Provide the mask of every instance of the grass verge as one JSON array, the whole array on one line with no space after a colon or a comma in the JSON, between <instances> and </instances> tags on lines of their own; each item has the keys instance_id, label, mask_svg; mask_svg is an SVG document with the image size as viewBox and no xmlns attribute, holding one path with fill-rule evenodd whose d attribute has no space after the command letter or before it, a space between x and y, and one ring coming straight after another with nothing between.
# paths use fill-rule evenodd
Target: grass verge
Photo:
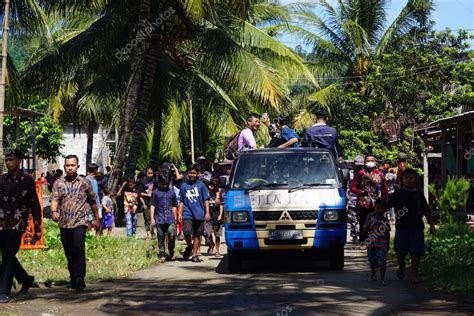
<instances>
[{"instance_id":1,"label":"grass verge","mask_svg":"<svg viewBox=\"0 0 474 316\"><path fill-rule=\"evenodd\" d=\"M422 270L423 274L427 275L432 283L445 289L466 294L474 292L474 233L470 231L465 224L442 224L439 228L436 234L430 237L426 240L426 255L423 259L422 264Z\"/></svg>"},{"instance_id":2,"label":"grass verge","mask_svg":"<svg viewBox=\"0 0 474 316\"><path fill-rule=\"evenodd\" d=\"M143 269L157 263L158 257L155 249L157 242L131 238L103 237L96 237L88 233L86 240L87 273L86 281L91 281L109 279L127 276L129 273ZM35 250L19 251L18 257L24 268L31 275L35 276L36 281L45 283L69 281L69 276L66 260L60 239L60 232L57 224L49 220L45 220L45 243L48 249L44 250ZM179 251L178 246L176 251Z\"/></svg>"}]
</instances>

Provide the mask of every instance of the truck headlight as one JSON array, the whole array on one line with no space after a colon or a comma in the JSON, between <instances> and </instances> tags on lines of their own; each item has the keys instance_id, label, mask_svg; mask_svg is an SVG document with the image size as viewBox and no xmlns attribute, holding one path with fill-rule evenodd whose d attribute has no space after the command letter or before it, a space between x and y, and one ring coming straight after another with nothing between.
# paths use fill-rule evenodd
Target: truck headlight
<instances>
[{"instance_id":1,"label":"truck headlight","mask_svg":"<svg viewBox=\"0 0 474 316\"><path fill-rule=\"evenodd\" d=\"M338 211L336 210L325 210L323 213L323 220L326 221L337 221L338 219Z\"/></svg>"},{"instance_id":2,"label":"truck headlight","mask_svg":"<svg viewBox=\"0 0 474 316\"><path fill-rule=\"evenodd\" d=\"M239 211L235 212L232 212L232 222L237 223L243 223L248 222L248 212L244 212Z\"/></svg>"}]
</instances>

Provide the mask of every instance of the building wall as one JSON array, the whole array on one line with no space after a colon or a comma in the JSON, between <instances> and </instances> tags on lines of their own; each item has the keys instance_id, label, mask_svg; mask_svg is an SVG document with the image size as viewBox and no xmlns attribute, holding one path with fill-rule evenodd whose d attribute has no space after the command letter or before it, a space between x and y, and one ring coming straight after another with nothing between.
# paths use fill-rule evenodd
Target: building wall
<instances>
[{"instance_id":1,"label":"building wall","mask_svg":"<svg viewBox=\"0 0 474 316\"><path fill-rule=\"evenodd\" d=\"M76 129L76 134L74 135L72 125L63 126L64 130L63 148L61 150L62 156L73 154L77 155L79 159L79 174L86 174L87 170L86 162L87 146L87 136L85 127L81 127L80 132ZM107 165L107 159L108 155L106 143L107 130L103 126L99 126L94 133L93 142L92 162L99 164L99 171L104 172ZM64 163L64 157L58 157L57 162L59 168L63 169ZM102 154L98 154L102 151Z\"/></svg>"}]
</instances>

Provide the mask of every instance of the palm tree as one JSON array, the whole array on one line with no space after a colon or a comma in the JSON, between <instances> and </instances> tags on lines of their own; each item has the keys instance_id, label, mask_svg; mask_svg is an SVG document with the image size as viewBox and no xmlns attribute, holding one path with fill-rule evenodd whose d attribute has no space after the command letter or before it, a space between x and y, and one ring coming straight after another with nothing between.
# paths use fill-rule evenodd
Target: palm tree
<instances>
[{"instance_id":1,"label":"palm tree","mask_svg":"<svg viewBox=\"0 0 474 316\"><path fill-rule=\"evenodd\" d=\"M307 127L311 121L312 106L319 105L327 106L336 96L337 86L342 82L356 83L367 73L370 64L385 53L398 38L412 30L416 29L420 30L429 27L431 23L429 16L433 6L431 0L408 0L405 6L391 24L387 26L387 12L386 8L388 1L382 0L339 0L336 8L325 0L320 0L319 4L324 11L324 17L319 16L311 9L297 7L292 13L292 18L294 22L289 25L277 25L268 27L266 31L276 33L289 32L296 35L313 48L308 60L309 66L322 81L323 87L318 90L310 92L307 88L294 122L297 128Z\"/></svg>"},{"instance_id":2,"label":"palm tree","mask_svg":"<svg viewBox=\"0 0 474 316\"><path fill-rule=\"evenodd\" d=\"M251 6L245 1L217 1L212 5L205 1L163 1L159 3L143 0L139 2L128 0L107 1L103 0L84 0L73 2L62 0L50 0L45 7L49 10L75 10L83 13L87 3L97 18L83 31L72 37L39 59L24 72L23 81L29 84L30 91L69 91L64 86L82 73L88 73L92 79L100 75L110 76L116 81L109 93L125 91L122 96L120 139L110 183L114 189L117 185L126 159L129 173L133 172L137 161L136 150L143 141L146 129L151 121L159 132L162 127L154 152L160 143L168 145L169 136L177 130L179 126L159 121L162 117L181 117L180 129L186 126L186 115L174 116L185 106L183 101L188 89L190 80L194 82L190 96L214 107L207 126L213 126L217 122L225 123L226 128L220 128L219 135L226 135L243 121L241 111L248 109L280 109L289 98L288 84L297 78L302 78L314 86L318 86L299 55L254 25L272 17L280 21L286 19L286 13L276 5L265 1L254 1ZM124 47L160 13L172 7L175 14L160 26L159 38L147 37L138 43L132 53L117 59L112 58L116 49ZM162 101L162 109L153 109L150 94L143 96L144 88L156 92L161 85L172 89L157 96ZM177 133L179 142L186 142L186 133ZM147 61L157 60L156 66L148 67ZM129 13L134 10L139 10L139 17ZM206 112L199 108L200 113Z\"/></svg>"}]
</instances>

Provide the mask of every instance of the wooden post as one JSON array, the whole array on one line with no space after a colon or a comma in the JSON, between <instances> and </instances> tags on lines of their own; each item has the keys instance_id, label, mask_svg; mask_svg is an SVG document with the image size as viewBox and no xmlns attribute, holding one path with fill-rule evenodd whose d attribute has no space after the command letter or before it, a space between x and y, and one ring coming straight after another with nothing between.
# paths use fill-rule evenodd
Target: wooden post
<instances>
[{"instance_id":1,"label":"wooden post","mask_svg":"<svg viewBox=\"0 0 474 316\"><path fill-rule=\"evenodd\" d=\"M446 127L442 125L441 138L441 185L443 188L446 184L447 180L447 163L446 158L447 160L446 149Z\"/></svg>"},{"instance_id":2,"label":"wooden post","mask_svg":"<svg viewBox=\"0 0 474 316\"><path fill-rule=\"evenodd\" d=\"M32 161L33 171L35 174L35 180L36 178L36 170L37 166L36 155L36 129L35 118L33 118L31 122L32 122L32 132L31 130L32 136Z\"/></svg>"},{"instance_id":3,"label":"wooden post","mask_svg":"<svg viewBox=\"0 0 474 316\"><path fill-rule=\"evenodd\" d=\"M15 140L16 148L20 148L21 142L20 125L21 121L21 117L22 116L18 115L16 117L16 138Z\"/></svg>"},{"instance_id":4,"label":"wooden post","mask_svg":"<svg viewBox=\"0 0 474 316\"><path fill-rule=\"evenodd\" d=\"M0 173L3 172L4 159L3 140L4 111L5 101L6 80L7 70L8 43L9 25L10 0L4 0L4 21L3 32L2 53L1 57L2 57L0 80Z\"/></svg>"},{"instance_id":5,"label":"wooden post","mask_svg":"<svg viewBox=\"0 0 474 316\"><path fill-rule=\"evenodd\" d=\"M463 175L463 169L465 159L464 158L464 123L462 122L458 122L456 126L456 176L459 177Z\"/></svg>"},{"instance_id":6,"label":"wooden post","mask_svg":"<svg viewBox=\"0 0 474 316\"><path fill-rule=\"evenodd\" d=\"M429 153L425 152L423 154L423 172L424 170L423 185L424 195L427 201L429 201L429 192L428 188L429 184L429 173L428 158L428 154Z\"/></svg>"},{"instance_id":7,"label":"wooden post","mask_svg":"<svg viewBox=\"0 0 474 316\"><path fill-rule=\"evenodd\" d=\"M193 121L193 106L191 96L189 92L188 95L188 102L189 106L190 126L190 131L191 151L191 161L194 165L195 161L195 153L194 140Z\"/></svg>"}]
</instances>

